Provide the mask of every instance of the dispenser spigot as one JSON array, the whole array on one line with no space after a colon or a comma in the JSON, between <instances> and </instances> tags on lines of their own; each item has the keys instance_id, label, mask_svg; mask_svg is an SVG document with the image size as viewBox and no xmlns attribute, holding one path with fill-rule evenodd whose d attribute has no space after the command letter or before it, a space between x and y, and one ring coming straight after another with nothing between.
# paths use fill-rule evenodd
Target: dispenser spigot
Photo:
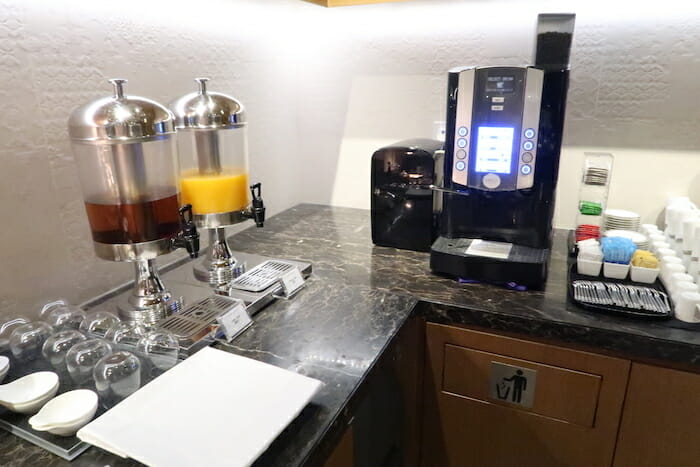
<instances>
[{"instance_id":1,"label":"dispenser spigot","mask_svg":"<svg viewBox=\"0 0 700 467\"><path fill-rule=\"evenodd\" d=\"M252 197L252 201L251 206L244 214L249 218L253 219L257 227L263 227L265 219L265 208L264 203L261 197L261 183L257 183L250 186L251 193Z\"/></svg>"},{"instance_id":2,"label":"dispenser spigot","mask_svg":"<svg viewBox=\"0 0 700 467\"><path fill-rule=\"evenodd\" d=\"M178 248L185 248L188 252L191 258L197 258L198 256L200 245L199 237L200 237L195 224L193 220L192 207L189 203L179 209L179 213L181 228L181 230L177 236L172 239L173 247Z\"/></svg>"}]
</instances>

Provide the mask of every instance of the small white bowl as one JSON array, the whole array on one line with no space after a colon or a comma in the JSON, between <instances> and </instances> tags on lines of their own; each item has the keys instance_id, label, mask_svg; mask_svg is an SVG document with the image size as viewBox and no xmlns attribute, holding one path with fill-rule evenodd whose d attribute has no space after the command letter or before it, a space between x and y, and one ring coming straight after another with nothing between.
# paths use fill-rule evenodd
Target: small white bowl
<instances>
[{"instance_id":1,"label":"small white bowl","mask_svg":"<svg viewBox=\"0 0 700 467\"><path fill-rule=\"evenodd\" d=\"M81 428L89 422L94 416L98 407L98 395L93 391L85 389L80 389L67 392L51 400L34 416L28 420L33 429L37 431L47 431L50 433L61 436L72 436Z\"/></svg>"},{"instance_id":2,"label":"small white bowl","mask_svg":"<svg viewBox=\"0 0 700 467\"><path fill-rule=\"evenodd\" d=\"M14 412L29 414L37 412L42 406L56 394L59 386L59 379L57 373L43 371L30 374L18 379L10 383L0 386L0 404Z\"/></svg>"},{"instance_id":3,"label":"small white bowl","mask_svg":"<svg viewBox=\"0 0 700 467\"><path fill-rule=\"evenodd\" d=\"M603 271L604 276L608 278L622 279L626 278L630 268L630 264L620 264L616 263L604 262Z\"/></svg>"},{"instance_id":4,"label":"small white bowl","mask_svg":"<svg viewBox=\"0 0 700 467\"><path fill-rule=\"evenodd\" d=\"M631 280L635 282L646 283L650 284L655 282L659 274L660 270L659 268L654 269L650 268L631 266L630 270L630 274Z\"/></svg>"},{"instance_id":5,"label":"small white bowl","mask_svg":"<svg viewBox=\"0 0 700 467\"><path fill-rule=\"evenodd\" d=\"M577 259L577 270L579 274L591 276L599 276L602 264L602 261L594 261L582 259Z\"/></svg>"}]
</instances>

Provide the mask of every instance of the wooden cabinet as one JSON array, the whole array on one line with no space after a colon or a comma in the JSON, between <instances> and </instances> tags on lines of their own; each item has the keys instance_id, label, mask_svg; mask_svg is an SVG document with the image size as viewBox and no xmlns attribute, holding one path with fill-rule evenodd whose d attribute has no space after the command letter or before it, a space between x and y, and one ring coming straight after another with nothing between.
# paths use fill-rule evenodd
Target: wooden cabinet
<instances>
[{"instance_id":1,"label":"wooden cabinet","mask_svg":"<svg viewBox=\"0 0 700 467\"><path fill-rule=\"evenodd\" d=\"M636 363L632 366L615 458L614 467L692 467L700 465L700 375Z\"/></svg>"},{"instance_id":2,"label":"wooden cabinet","mask_svg":"<svg viewBox=\"0 0 700 467\"><path fill-rule=\"evenodd\" d=\"M353 427L351 424L346 430L338 444L333 451L324 465L324 467L354 467L354 434Z\"/></svg>"},{"instance_id":3,"label":"wooden cabinet","mask_svg":"<svg viewBox=\"0 0 700 467\"><path fill-rule=\"evenodd\" d=\"M405 1L403 0L307 0L307 1L328 7L343 6L357 5L377 3L393 2L400 1Z\"/></svg>"},{"instance_id":4,"label":"wooden cabinet","mask_svg":"<svg viewBox=\"0 0 700 467\"><path fill-rule=\"evenodd\" d=\"M426 334L426 355L422 466L527 467L558 466L575 467L611 466L629 371L630 361L461 328L428 323Z\"/></svg>"}]
</instances>

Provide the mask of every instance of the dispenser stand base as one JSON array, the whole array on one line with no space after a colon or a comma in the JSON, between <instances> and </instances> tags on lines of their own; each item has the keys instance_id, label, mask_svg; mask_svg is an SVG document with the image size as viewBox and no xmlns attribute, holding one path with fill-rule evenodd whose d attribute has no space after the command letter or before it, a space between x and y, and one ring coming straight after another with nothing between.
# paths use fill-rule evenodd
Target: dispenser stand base
<instances>
[{"instance_id":1,"label":"dispenser stand base","mask_svg":"<svg viewBox=\"0 0 700 467\"><path fill-rule=\"evenodd\" d=\"M141 260L135 262L135 281L134 286L126 301L122 301L118 306L120 317L127 321L132 321L147 325L153 325L162 319L182 309L183 301L181 297L175 297L166 289L159 276L153 259Z\"/></svg>"},{"instance_id":2,"label":"dispenser stand base","mask_svg":"<svg viewBox=\"0 0 700 467\"><path fill-rule=\"evenodd\" d=\"M237 260L232 255L226 240L224 227L219 227L214 229L209 229L209 248L205 257L200 261L195 264L193 270L195 278L210 285L215 288L225 286L231 282L236 276L235 270L237 265Z\"/></svg>"},{"instance_id":3,"label":"dispenser stand base","mask_svg":"<svg viewBox=\"0 0 700 467\"><path fill-rule=\"evenodd\" d=\"M230 283L234 278L234 270L237 262L232 258L231 264L227 265L220 265L213 268L206 258L205 258L193 266L193 272L196 279L200 281L208 283L213 287L219 287Z\"/></svg>"}]
</instances>

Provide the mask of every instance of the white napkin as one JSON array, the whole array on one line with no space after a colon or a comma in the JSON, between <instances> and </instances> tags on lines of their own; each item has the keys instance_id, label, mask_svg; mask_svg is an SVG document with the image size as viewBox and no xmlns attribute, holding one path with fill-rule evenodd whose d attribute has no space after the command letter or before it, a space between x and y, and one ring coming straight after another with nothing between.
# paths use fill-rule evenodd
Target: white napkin
<instances>
[{"instance_id":1,"label":"white napkin","mask_svg":"<svg viewBox=\"0 0 700 467\"><path fill-rule=\"evenodd\" d=\"M321 386L322 382L274 366L211 348L205 348L150 383L80 430L77 435L82 440L123 457L129 457L148 465L157 466L248 466L256 460L279 434L303 409Z\"/></svg>"}]
</instances>

